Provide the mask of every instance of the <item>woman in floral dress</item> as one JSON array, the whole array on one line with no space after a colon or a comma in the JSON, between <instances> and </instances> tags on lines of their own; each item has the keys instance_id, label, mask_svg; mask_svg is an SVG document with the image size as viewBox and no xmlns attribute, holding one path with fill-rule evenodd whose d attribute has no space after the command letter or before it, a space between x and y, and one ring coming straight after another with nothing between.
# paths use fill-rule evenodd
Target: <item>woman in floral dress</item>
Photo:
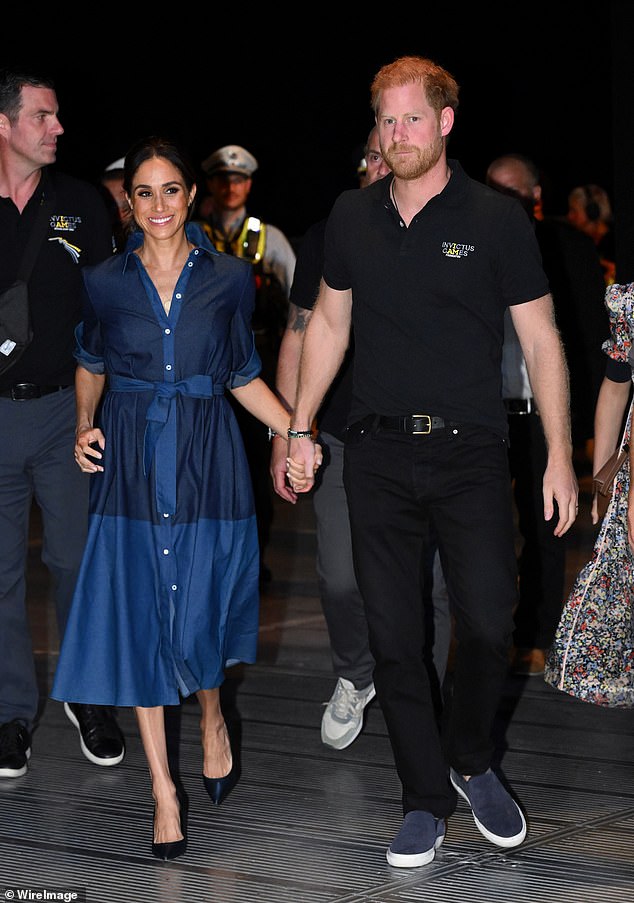
<instances>
[{"instance_id":1,"label":"woman in floral dress","mask_svg":"<svg viewBox=\"0 0 634 903\"><path fill-rule=\"evenodd\" d=\"M611 500L595 542L592 557L578 574L571 593L564 607L555 639L546 664L545 681L554 687L587 702L612 707L634 707L634 640L633 617L634 587L634 497L629 505L633 450L630 440L632 411L631 407L622 432L621 427L629 399L634 365L634 283L626 285L610 285L606 291L606 305L610 320L611 337L602 346L609 358L595 413L595 474L618 445L630 445L630 452L615 480ZM593 524L598 522L597 499L595 494L592 512Z\"/></svg>"}]
</instances>

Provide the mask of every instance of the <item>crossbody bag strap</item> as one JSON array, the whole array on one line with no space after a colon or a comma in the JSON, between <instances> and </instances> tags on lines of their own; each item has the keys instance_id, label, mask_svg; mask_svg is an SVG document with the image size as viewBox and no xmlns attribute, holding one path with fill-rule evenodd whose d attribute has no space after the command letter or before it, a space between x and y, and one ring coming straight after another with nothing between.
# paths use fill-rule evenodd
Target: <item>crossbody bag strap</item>
<instances>
[{"instance_id":1,"label":"crossbody bag strap","mask_svg":"<svg viewBox=\"0 0 634 903\"><path fill-rule=\"evenodd\" d=\"M49 184L42 196L28 241L16 276L17 280L27 283L30 276L38 253L49 226L50 215L53 209L55 197L53 188Z\"/></svg>"}]
</instances>

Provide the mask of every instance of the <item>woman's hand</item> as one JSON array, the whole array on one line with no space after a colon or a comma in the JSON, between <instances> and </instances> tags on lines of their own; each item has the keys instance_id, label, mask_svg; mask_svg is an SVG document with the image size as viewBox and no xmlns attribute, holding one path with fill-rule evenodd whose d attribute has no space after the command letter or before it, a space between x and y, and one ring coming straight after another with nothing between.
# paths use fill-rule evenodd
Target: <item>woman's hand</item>
<instances>
[{"instance_id":1,"label":"woman's hand","mask_svg":"<svg viewBox=\"0 0 634 903\"><path fill-rule=\"evenodd\" d=\"M105 438L100 429L90 427L77 432L74 456L78 465L83 472L90 473L104 472L104 468L102 462L100 465L99 461L103 462L103 455L105 448Z\"/></svg>"},{"instance_id":2,"label":"woman's hand","mask_svg":"<svg viewBox=\"0 0 634 903\"><path fill-rule=\"evenodd\" d=\"M290 487L288 476L288 460L287 456L288 444L286 437L279 435L275 435L271 441L271 452L270 473L275 491L279 496L285 500L295 504L297 500L297 495Z\"/></svg>"}]
</instances>

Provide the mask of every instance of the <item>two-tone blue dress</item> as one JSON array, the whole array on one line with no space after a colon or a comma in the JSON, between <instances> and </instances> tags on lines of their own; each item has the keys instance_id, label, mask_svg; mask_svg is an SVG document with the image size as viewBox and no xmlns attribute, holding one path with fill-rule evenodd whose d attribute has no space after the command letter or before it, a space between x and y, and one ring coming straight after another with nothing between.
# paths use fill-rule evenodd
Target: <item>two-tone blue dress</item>
<instances>
[{"instance_id":1,"label":"two-tone blue dress","mask_svg":"<svg viewBox=\"0 0 634 903\"><path fill-rule=\"evenodd\" d=\"M51 695L60 700L101 705L148 706L175 704L194 691L220 686L228 663L255 661L258 625L258 543L252 487L241 435L225 391L249 383L261 371L250 325L255 291L251 264L216 251L195 223L187 226L188 237L194 245L177 283L168 315L135 250L142 242L141 232L132 236L125 251L97 266L84 269L85 314L78 331L77 361L88 370L108 376L98 422L105 436L104 472L92 475L88 537Z\"/></svg>"}]
</instances>

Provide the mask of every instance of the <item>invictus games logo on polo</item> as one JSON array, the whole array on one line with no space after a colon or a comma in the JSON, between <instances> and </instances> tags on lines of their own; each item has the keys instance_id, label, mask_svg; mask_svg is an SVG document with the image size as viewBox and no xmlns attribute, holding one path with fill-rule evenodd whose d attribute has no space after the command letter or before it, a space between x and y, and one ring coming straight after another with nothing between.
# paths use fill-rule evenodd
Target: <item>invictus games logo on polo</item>
<instances>
[{"instance_id":1,"label":"invictus games logo on polo","mask_svg":"<svg viewBox=\"0 0 634 903\"><path fill-rule=\"evenodd\" d=\"M469 253L474 252L474 245L463 244L454 242L442 242L442 252L444 256L451 258L467 257Z\"/></svg>"},{"instance_id":2,"label":"invictus games logo on polo","mask_svg":"<svg viewBox=\"0 0 634 903\"><path fill-rule=\"evenodd\" d=\"M53 214L50 219L50 226L54 231L73 232L82 221L80 216L76 216L57 214Z\"/></svg>"},{"instance_id":3,"label":"invictus games logo on polo","mask_svg":"<svg viewBox=\"0 0 634 903\"><path fill-rule=\"evenodd\" d=\"M77 227L82 221L81 216L66 215L60 214L53 214L50 219L50 226L53 231L60 232L70 233L75 231ZM57 235L48 239L48 241L57 242L66 250L75 262L78 263L81 255L81 248L71 243L61 236Z\"/></svg>"}]
</instances>

